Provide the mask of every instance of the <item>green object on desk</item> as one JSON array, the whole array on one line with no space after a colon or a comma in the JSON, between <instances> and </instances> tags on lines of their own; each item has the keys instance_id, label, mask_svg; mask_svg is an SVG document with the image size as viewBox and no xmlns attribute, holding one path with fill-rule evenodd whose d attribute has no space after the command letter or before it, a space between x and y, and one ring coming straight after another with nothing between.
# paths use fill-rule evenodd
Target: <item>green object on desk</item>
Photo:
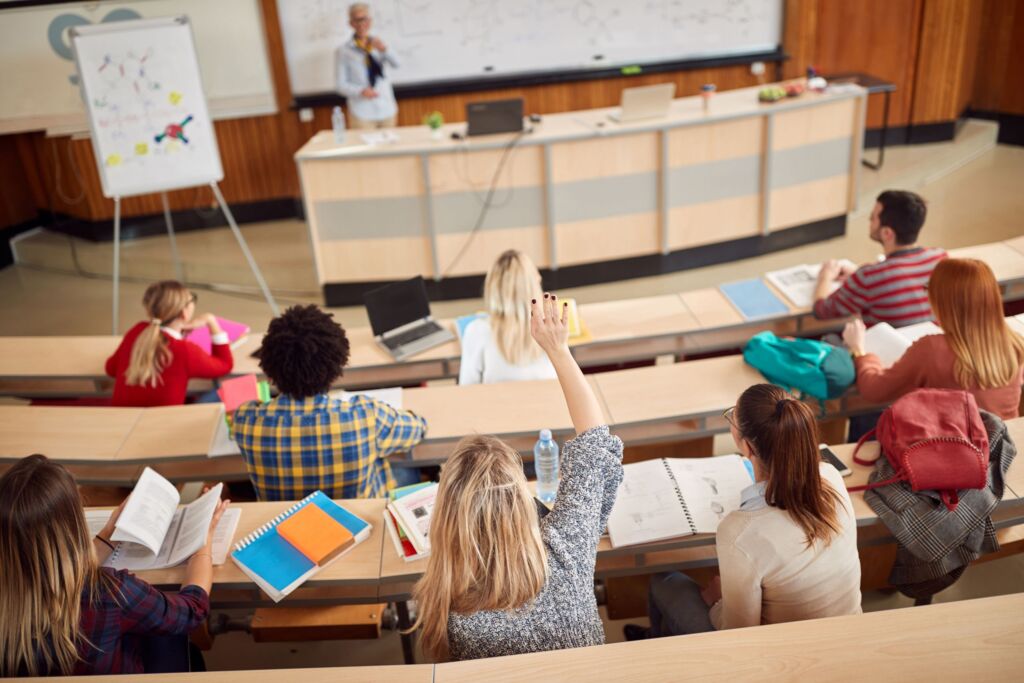
<instances>
[{"instance_id":1,"label":"green object on desk","mask_svg":"<svg viewBox=\"0 0 1024 683\"><path fill-rule=\"evenodd\" d=\"M642 73L642 66L637 65L622 67L620 71L624 75L637 75Z\"/></svg>"}]
</instances>

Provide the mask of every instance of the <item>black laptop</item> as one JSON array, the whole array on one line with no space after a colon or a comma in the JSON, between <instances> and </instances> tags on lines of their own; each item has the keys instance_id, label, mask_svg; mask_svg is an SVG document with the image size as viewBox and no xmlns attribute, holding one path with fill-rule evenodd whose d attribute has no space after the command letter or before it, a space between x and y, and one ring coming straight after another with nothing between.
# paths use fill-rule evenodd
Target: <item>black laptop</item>
<instances>
[{"instance_id":1,"label":"black laptop","mask_svg":"<svg viewBox=\"0 0 1024 683\"><path fill-rule=\"evenodd\" d=\"M365 293L363 298L367 310L375 340L398 361L454 339L451 332L434 321L431 315L424 280L418 275L412 279L387 285Z\"/></svg>"},{"instance_id":2,"label":"black laptop","mask_svg":"<svg viewBox=\"0 0 1024 683\"><path fill-rule=\"evenodd\" d=\"M467 136L489 135L493 134L522 132L524 125L523 119L524 103L522 97L513 99L497 100L467 103L466 107L467 131Z\"/></svg>"}]
</instances>

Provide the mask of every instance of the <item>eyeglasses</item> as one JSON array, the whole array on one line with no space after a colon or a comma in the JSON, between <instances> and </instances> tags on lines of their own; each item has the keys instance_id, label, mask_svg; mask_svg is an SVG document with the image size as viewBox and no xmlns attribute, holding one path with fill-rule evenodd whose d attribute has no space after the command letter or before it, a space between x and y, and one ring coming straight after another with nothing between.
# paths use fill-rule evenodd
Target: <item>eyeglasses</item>
<instances>
[{"instance_id":1,"label":"eyeglasses","mask_svg":"<svg viewBox=\"0 0 1024 683\"><path fill-rule=\"evenodd\" d=\"M357 17L352 17L351 20L352 23L360 24L370 22L370 16L359 16Z\"/></svg>"},{"instance_id":2,"label":"eyeglasses","mask_svg":"<svg viewBox=\"0 0 1024 683\"><path fill-rule=\"evenodd\" d=\"M723 412L723 418L729 423L731 427L738 429L738 425L735 421L735 407L730 407Z\"/></svg>"}]
</instances>

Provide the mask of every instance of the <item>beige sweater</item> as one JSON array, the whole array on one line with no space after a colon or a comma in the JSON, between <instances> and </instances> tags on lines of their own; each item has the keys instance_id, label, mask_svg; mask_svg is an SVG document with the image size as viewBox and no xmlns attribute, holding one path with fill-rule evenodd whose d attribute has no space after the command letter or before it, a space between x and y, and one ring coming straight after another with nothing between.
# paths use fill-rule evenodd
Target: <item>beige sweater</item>
<instances>
[{"instance_id":1,"label":"beige sweater","mask_svg":"<svg viewBox=\"0 0 1024 683\"><path fill-rule=\"evenodd\" d=\"M841 496L842 506L839 516L841 531L826 547L819 543L807 549L804 533L786 511L766 505L761 494L764 488L756 485L744 491L744 505L721 521L717 534L717 552L722 583L722 600L711 609L711 620L717 630L861 613L860 574L856 522L849 496L838 472L830 465L822 463L821 475Z\"/></svg>"}]
</instances>

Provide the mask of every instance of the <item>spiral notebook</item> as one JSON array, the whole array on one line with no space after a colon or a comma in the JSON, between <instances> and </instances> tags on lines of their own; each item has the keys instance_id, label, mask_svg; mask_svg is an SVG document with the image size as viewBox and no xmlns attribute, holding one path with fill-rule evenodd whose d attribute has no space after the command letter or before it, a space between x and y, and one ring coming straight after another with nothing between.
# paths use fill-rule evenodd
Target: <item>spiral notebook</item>
<instances>
[{"instance_id":1,"label":"spiral notebook","mask_svg":"<svg viewBox=\"0 0 1024 683\"><path fill-rule=\"evenodd\" d=\"M624 465L624 477L608 522L608 531L613 548L702 533L715 533L721 519L740 506L742 491L753 483L752 471L746 461L737 454L715 457L658 459Z\"/></svg>"},{"instance_id":2,"label":"spiral notebook","mask_svg":"<svg viewBox=\"0 0 1024 683\"><path fill-rule=\"evenodd\" d=\"M231 554L232 559L274 602L278 602L322 569L345 555L370 536L372 526L336 503L321 491L316 491L249 535L238 543ZM277 530L278 525L304 507L311 504L317 506L352 533L355 541L346 551L338 555L325 565L319 566L287 541Z\"/></svg>"}]
</instances>

